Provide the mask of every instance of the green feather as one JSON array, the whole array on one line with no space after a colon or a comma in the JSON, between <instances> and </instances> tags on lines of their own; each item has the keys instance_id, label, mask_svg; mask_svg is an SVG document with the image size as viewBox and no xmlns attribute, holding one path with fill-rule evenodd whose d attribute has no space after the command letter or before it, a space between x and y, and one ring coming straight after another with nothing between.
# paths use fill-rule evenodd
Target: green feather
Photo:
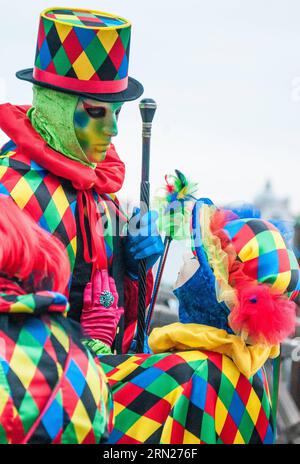
<instances>
[{"instance_id":1,"label":"green feather","mask_svg":"<svg viewBox=\"0 0 300 464\"><path fill-rule=\"evenodd\" d=\"M194 194L196 194L199 186L195 183L189 181L183 173L178 170L175 170L175 175L169 175L165 176L166 184L161 190L160 188L161 194L156 196L155 200L156 208L159 213L159 231L172 239L181 240L189 239L190 231L190 225L191 213L195 200Z\"/></svg>"}]
</instances>

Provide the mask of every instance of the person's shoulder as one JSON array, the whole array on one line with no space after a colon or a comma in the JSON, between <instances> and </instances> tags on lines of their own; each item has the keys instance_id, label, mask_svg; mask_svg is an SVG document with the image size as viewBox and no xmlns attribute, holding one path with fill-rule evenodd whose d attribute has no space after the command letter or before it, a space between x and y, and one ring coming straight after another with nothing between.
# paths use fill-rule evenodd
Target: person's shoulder
<instances>
[{"instance_id":1,"label":"person's shoulder","mask_svg":"<svg viewBox=\"0 0 300 464\"><path fill-rule=\"evenodd\" d=\"M31 160L29 156L22 153L14 143L11 141L2 147L0 154L0 166L5 168L6 174L11 174L13 171L19 173L20 175L24 175L30 171L32 176L37 175L41 175L42 172L45 172L45 169L35 162Z\"/></svg>"},{"instance_id":2,"label":"person's shoulder","mask_svg":"<svg viewBox=\"0 0 300 464\"><path fill-rule=\"evenodd\" d=\"M10 140L10 141L5 144L1 149L0 154L0 163L2 166L5 165L8 167L17 167L21 168L30 167L30 159L26 156L21 153L18 148L14 142Z\"/></svg>"}]
</instances>

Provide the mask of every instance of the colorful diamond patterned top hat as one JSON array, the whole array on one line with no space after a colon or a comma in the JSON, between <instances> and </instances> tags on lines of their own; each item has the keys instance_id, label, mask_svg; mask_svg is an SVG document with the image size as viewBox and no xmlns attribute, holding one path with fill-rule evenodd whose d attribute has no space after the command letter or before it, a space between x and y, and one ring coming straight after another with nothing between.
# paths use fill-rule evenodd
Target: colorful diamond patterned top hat
<instances>
[{"instance_id":1,"label":"colorful diamond patterned top hat","mask_svg":"<svg viewBox=\"0 0 300 464\"><path fill-rule=\"evenodd\" d=\"M273 344L278 343L292 333L295 326L295 306L292 301L300 291L300 271L298 263L293 251L289 248L280 232L271 222L255 217L242 217L229 210L219 209L208 199L200 199L195 204L192 217L192 249L201 266L205 267L208 275L215 283L216 296L219 302L224 302L230 310L229 322L232 329L239 334L243 332L250 336L251 340L256 342L261 341Z\"/></svg>"},{"instance_id":2,"label":"colorful diamond patterned top hat","mask_svg":"<svg viewBox=\"0 0 300 464\"><path fill-rule=\"evenodd\" d=\"M20 79L65 92L78 94L100 101L127 101L137 99L143 92L143 86L136 80L128 76L129 55L131 31L131 24L126 19L106 13L82 9L54 8L44 10L41 14L38 35L36 56L34 68L17 71L16 76Z\"/></svg>"}]
</instances>

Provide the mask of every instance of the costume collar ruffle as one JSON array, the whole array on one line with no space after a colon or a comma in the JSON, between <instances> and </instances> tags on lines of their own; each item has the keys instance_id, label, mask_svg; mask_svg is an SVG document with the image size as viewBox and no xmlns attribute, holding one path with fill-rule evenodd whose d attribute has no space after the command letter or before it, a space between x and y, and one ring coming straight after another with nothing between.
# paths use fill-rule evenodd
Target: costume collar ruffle
<instances>
[{"instance_id":1,"label":"costume collar ruffle","mask_svg":"<svg viewBox=\"0 0 300 464\"><path fill-rule=\"evenodd\" d=\"M15 106L8 103L0 105L0 127L15 144L20 152L28 157L53 174L71 181L75 189L80 190L88 190L93 188L100 194L114 193L120 190L123 184L125 175L125 166L118 156L113 145L108 149L105 160L97 164L95 169L83 165L76 161L70 159L49 147L39 134L34 130L26 113L30 106Z\"/></svg>"},{"instance_id":2,"label":"costume collar ruffle","mask_svg":"<svg viewBox=\"0 0 300 464\"><path fill-rule=\"evenodd\" d=\"M242 374L249 378L255 374L264 364L268 358L276 358L279 354L279 345L270 346L258 344L252 346L248 345L239 337L235 335L229 334L224 330L200 324L190 324L175 323L159 328L155 328L150 335L148 342L151 349L154 353L161 353L170 351L195 350L208 350L226 355L231 359Z\"/></svg>"},{"instance_id":3,"label":"costume collar ruffle","mask_svg":"<svg viewBox=\"0 0 300 464\"><path fill-rule=\"evenodd\" d=\"M66 297L62 294L50 291L41 291L34 293L27 293L15 282L6 278L0 277L0 314L7 313L11 314L12 313L41 315L47 313L65 313L69 310L69 305Z\"/></svg>"}]
</instances>

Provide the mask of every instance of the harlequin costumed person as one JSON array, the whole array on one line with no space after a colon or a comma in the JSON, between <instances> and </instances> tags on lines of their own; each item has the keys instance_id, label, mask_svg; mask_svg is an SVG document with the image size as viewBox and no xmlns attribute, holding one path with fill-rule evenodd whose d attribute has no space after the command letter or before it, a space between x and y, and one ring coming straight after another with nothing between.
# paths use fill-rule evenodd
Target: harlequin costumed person
<instances>
[{"instance_id":1,"label":"harlequin costumed person","mask_svg":"<svg viewBox=\"0 0 300 464\"><path fill-rule=\"evenodd\" d=\"M79 324L65 317L68 309L68 303L65 294L70 274L69 261L63 246L60 241L44 231L25 213L16 206L11 199L0 194L0 444L51 443L95 444L102 441L111 425L111 400L104 373L98 361L80 341L81 334Z\"/></svg>"},{"instance_id":2,"label":"harlequin costumed person","mask_svg":"<svg viewBox=\"0 0 300 464\"><path fill-rule=\"evenodd\" d=\"M129 356L102 357L102 363L112 387L115 407L115 427L109 439L111 443L147 443L270 444L274 442L274 425L269 391L263 365L270 358L277 358L279 351L279 343L295 330L295 305L292 301L300 289L300 272L294 253L287 247L281 234L270 222L251 216L251 210L244 216L242 208L239 216L231 211L219 209L207 198L196 202L192 214L193 252L182 268L176 286L175 293L179 301L179 314L180 322L154 329L149 338L149 345L154 354Z\"/></svg>"},{"instance_id":3,"label":"harlequin costumed person","mask_svg":"<svg viewBox=\"0 0 300 464\"><path fill-rule=\"evenodd\" d=\"M155 217L150 213L141 219L139 236L122 238L120 232L127 220L121 212L115 194L123 184L125 169L124 163L120 160L111 141L112 137L117 135L117 119L123 103L137 98L143 93L143 87L139 82L128 76L128 70L131 24L123 18L104 13L87 10L51 8L42 12L39 25L36 56L34 68L17 72L17 78L33 83L33 105L29 107L6 104L0 106L0 127L11 140L2 148L0 164L0 192L11 197L20 208L28 212L39 225L62 241L68 253L72 275L70 286L70 317L80 322L87 336L96 342L92 344L97 351L110 352L112 348L126 352L133 337L137 311L137 291L138 259L146 258L149 271L147 287L151 288L151 268L161 252L162 244L159 235L147 235L146 229L155 230Z\"/></svg>"}]
</instances>

